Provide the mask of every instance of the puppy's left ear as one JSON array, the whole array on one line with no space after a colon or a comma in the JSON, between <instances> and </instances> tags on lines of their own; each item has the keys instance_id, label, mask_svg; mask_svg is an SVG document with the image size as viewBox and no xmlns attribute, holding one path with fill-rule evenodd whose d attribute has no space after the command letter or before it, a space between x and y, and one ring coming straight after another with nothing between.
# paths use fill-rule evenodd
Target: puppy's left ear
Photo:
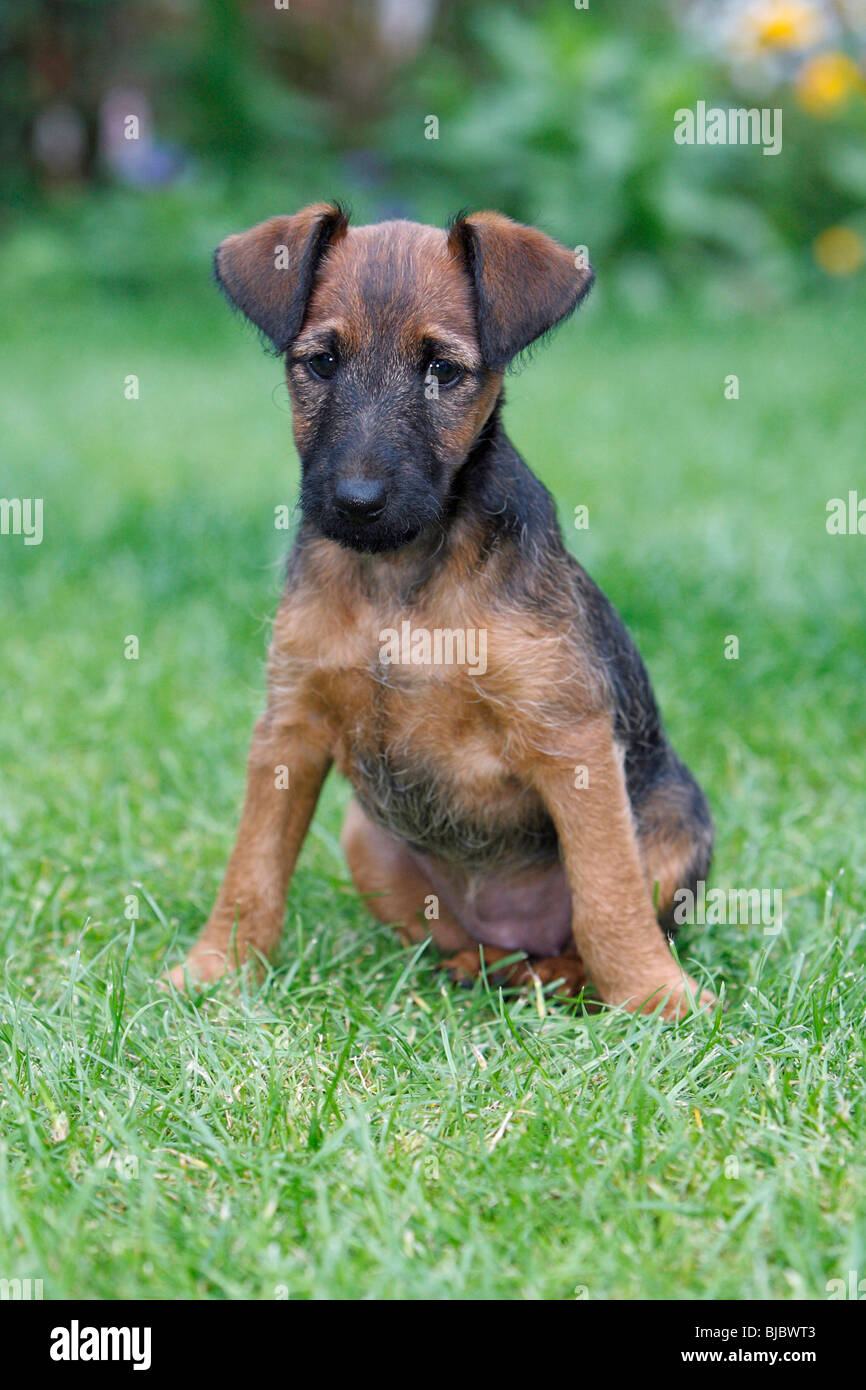
<instances>
[{"instance_id":1,"label":"puppy's left ear","mask_svg":"<svg viewBox=\"0 0 866 1390\"><path fill-rule=\"evenodd\" d=\"M317 271L328 247L346 235L349 219L337 203L316 203L293 215L274 217L242 233L230 236L221 243L214 256L214 272L217 282L235 306L256 325L279 353L284 353L301 328Z\"/></svg>"},{"instance_id":2,"label":"puppy's left ear","mask_svg":"<svg viewBox=\"0 0 866 1390\"><path fill-rule=\"evenodd\" d=\"M570 314L590 290L595 275L588 264L580 264L578 255L534 228L523 225L495 212L481 212L457 218L448 231L448 243L453 253L461 258L474 285L480 346L485 364L494 369L502 369L522 350Z\"/></svg>"}]
</instances>

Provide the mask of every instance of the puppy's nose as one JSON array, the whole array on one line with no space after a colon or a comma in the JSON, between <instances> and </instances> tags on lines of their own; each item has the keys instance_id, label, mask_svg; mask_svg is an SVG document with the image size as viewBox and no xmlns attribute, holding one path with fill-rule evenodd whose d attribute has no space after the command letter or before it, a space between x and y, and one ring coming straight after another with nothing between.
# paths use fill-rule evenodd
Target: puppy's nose
<instances>
[{"instance_id":1,"label":"puppy's nose","mask_svg":"<svg viewBox=\"0 0 866 1390\"><path fill-rule=\"evenodd\" d=\"M384 482L353 478L339 480L336 484L334 492L334 504L336 509L343 517L358 522L365 522L373 519L383 510L386 499L386 488Z\"/></svg>"}]
</instances>

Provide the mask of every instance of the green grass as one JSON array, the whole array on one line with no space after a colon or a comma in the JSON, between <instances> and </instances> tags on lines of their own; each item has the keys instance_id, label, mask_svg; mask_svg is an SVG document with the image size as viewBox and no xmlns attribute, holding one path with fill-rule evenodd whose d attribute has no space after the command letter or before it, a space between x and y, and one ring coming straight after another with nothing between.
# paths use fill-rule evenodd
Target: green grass
<instances>
[{"instance_id":1,"label":"green grass","mask_svg":"<svg viewBox=\"0 0 866 1390\"><path fill-rule=\"evenodd\" d=\"M590 506L590 531L569 533L578 553L629 621L650 668L674 743L707 788L719 826L715 884L783 889L785 928L774 938L757 926L691 927L680 939L682 961L726 991L727 1012L672 1025L441 985L431 950L408 951L367 916L351 890L336 840L347 787L330 780L291 889L283 948L265 985L189 1003L156 991L164 961L178 961L207 913L233 839L250 727L263 699L263 658L287 537L273 528L273 507L294 500L296 475L281 373L202 282L180 300L17 292L7 274L2 302L4 455L0 495L44 497L44 544L0 537L5 715L0 725L0 934L4 964L0 1018L0 1276L43 1278L46 1297L366 1297L683 1298L824 1297L827 1279L866 1272L866 1149L863 1112L866 745L864 741L863 538L827 536L825 501L865 484L862 383L855 345L866 331L866 302L827 299L766 320L712 321L666 310L651 322L611 321L602 295L510 384L507 422L515 441L557 495L566 525L578 503ZM723 378L738 373L740 400L724 400ZM141 400L123 398L128 373L140 376ZM140 638L139 660L123 659L126 635ZM739 636L739 661L723 659L727 635ZM139 899L135 924L124 916L129 894Z\"/></svg>"}]
</instances>

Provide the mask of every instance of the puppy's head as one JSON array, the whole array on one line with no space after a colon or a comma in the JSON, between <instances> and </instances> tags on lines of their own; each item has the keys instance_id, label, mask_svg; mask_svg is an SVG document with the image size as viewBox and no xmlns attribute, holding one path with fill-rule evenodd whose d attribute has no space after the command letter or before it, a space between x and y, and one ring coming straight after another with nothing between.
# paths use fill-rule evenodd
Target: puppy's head
<instances>
[{"instance_id":1,"label":"puppy's head","mask_svg":"<svg viewBox=\"0 0 866 1390\"><path fill-rule=\"evenodd\" d=\"M292 216L277 217L222 242L215 256L216 278L232 302L256 325L286 362L296 441L302 463L301 508L320 533L348 547L368 553L396 549L417 537L441 518L454 478L496 404L504 369L514 357L573 310L590 288L593 274L574 254L538 231L488 212L458 218L447 232L401 220L353 228L337 204L316 204Z\"/></svg>"}]
</instances>

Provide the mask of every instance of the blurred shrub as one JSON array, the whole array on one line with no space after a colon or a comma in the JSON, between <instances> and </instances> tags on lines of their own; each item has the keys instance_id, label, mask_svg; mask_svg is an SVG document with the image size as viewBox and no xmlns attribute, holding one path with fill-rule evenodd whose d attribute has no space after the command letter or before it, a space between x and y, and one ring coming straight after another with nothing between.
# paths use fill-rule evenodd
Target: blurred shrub
<instances>
[{"instance_id":1,"label":"blurred shrub","mask_svg":"<svg viewBox=\"0 0 866 1390\"><path fill-rule=\"evenodd\" d=\"M845 7L776 0L716 0L711 44L700 43L700 4L636 6L617 0L581 11L561 0L451 7L424 0L374 6L347 0L293 0L289 11L254 0L0 0L6 82L0 115L5 140L7 201L27 217L13 229L18 258L44 277L72 271L132 289L200 272L215 242L230 229L320 197L344 196L363 219L401 213L440 223L460 207L492 206L545 227L573 244L585 244L623 298L648 311L680 283L700 282L707 298L756 305L802 287L813 275L854 273L866 234L866 111L858 47L863 35L837 21ZM780 106L784 109L783 153L767 158L757 146L682 147L673 141L674 112L701 99L711 106ZM103 151L107 99L119 86L137 93L152 117L155 158L140 165L138 183L122 177ZM40 131L73 149L72 168L48 169L38 156ZM751 68L741 62L746 38L753 47ZM75 164L75 121L84 133ZM438 139L428 139L431 115L438 119ZM826 254L826 246L846 245L845 256ZM835 27L820 27L832 7Z\"/></svg>"},{"instance_id":2,"label":"blurred shrub","mask_svg":"<svg viewBox=\"0 0 866 1390\"><path fill-rule=\"evenodd\" d=\"M594 259L618 267L620 281L647 299L694 271L718 268L744 300L797 287L813 272L808 252L821 231L846 221L866 233L866 105L858 67L849 56L819 54L789 65L787 79L768 83L766 73L756 69L751 89L734 83L723 46L711 58L700 54L661 9L642 23L632 11L575 13L563 5L545 5L530 13L483 6L472 9L472 52L483 55L482 69L455 82L455 57L436 50L408 74L392 112L379 131L379 143L390 151L394 185L411 190L412 201L430 215L483 200L519 218L540 222L573 241L587 244ZM702 99L711 107L783 107L783 153L764 157L758 146L680 146L673 143L674 111ZM419 141L421 100L440 117L439 140Z\"/></svg>"}]
</instances>

